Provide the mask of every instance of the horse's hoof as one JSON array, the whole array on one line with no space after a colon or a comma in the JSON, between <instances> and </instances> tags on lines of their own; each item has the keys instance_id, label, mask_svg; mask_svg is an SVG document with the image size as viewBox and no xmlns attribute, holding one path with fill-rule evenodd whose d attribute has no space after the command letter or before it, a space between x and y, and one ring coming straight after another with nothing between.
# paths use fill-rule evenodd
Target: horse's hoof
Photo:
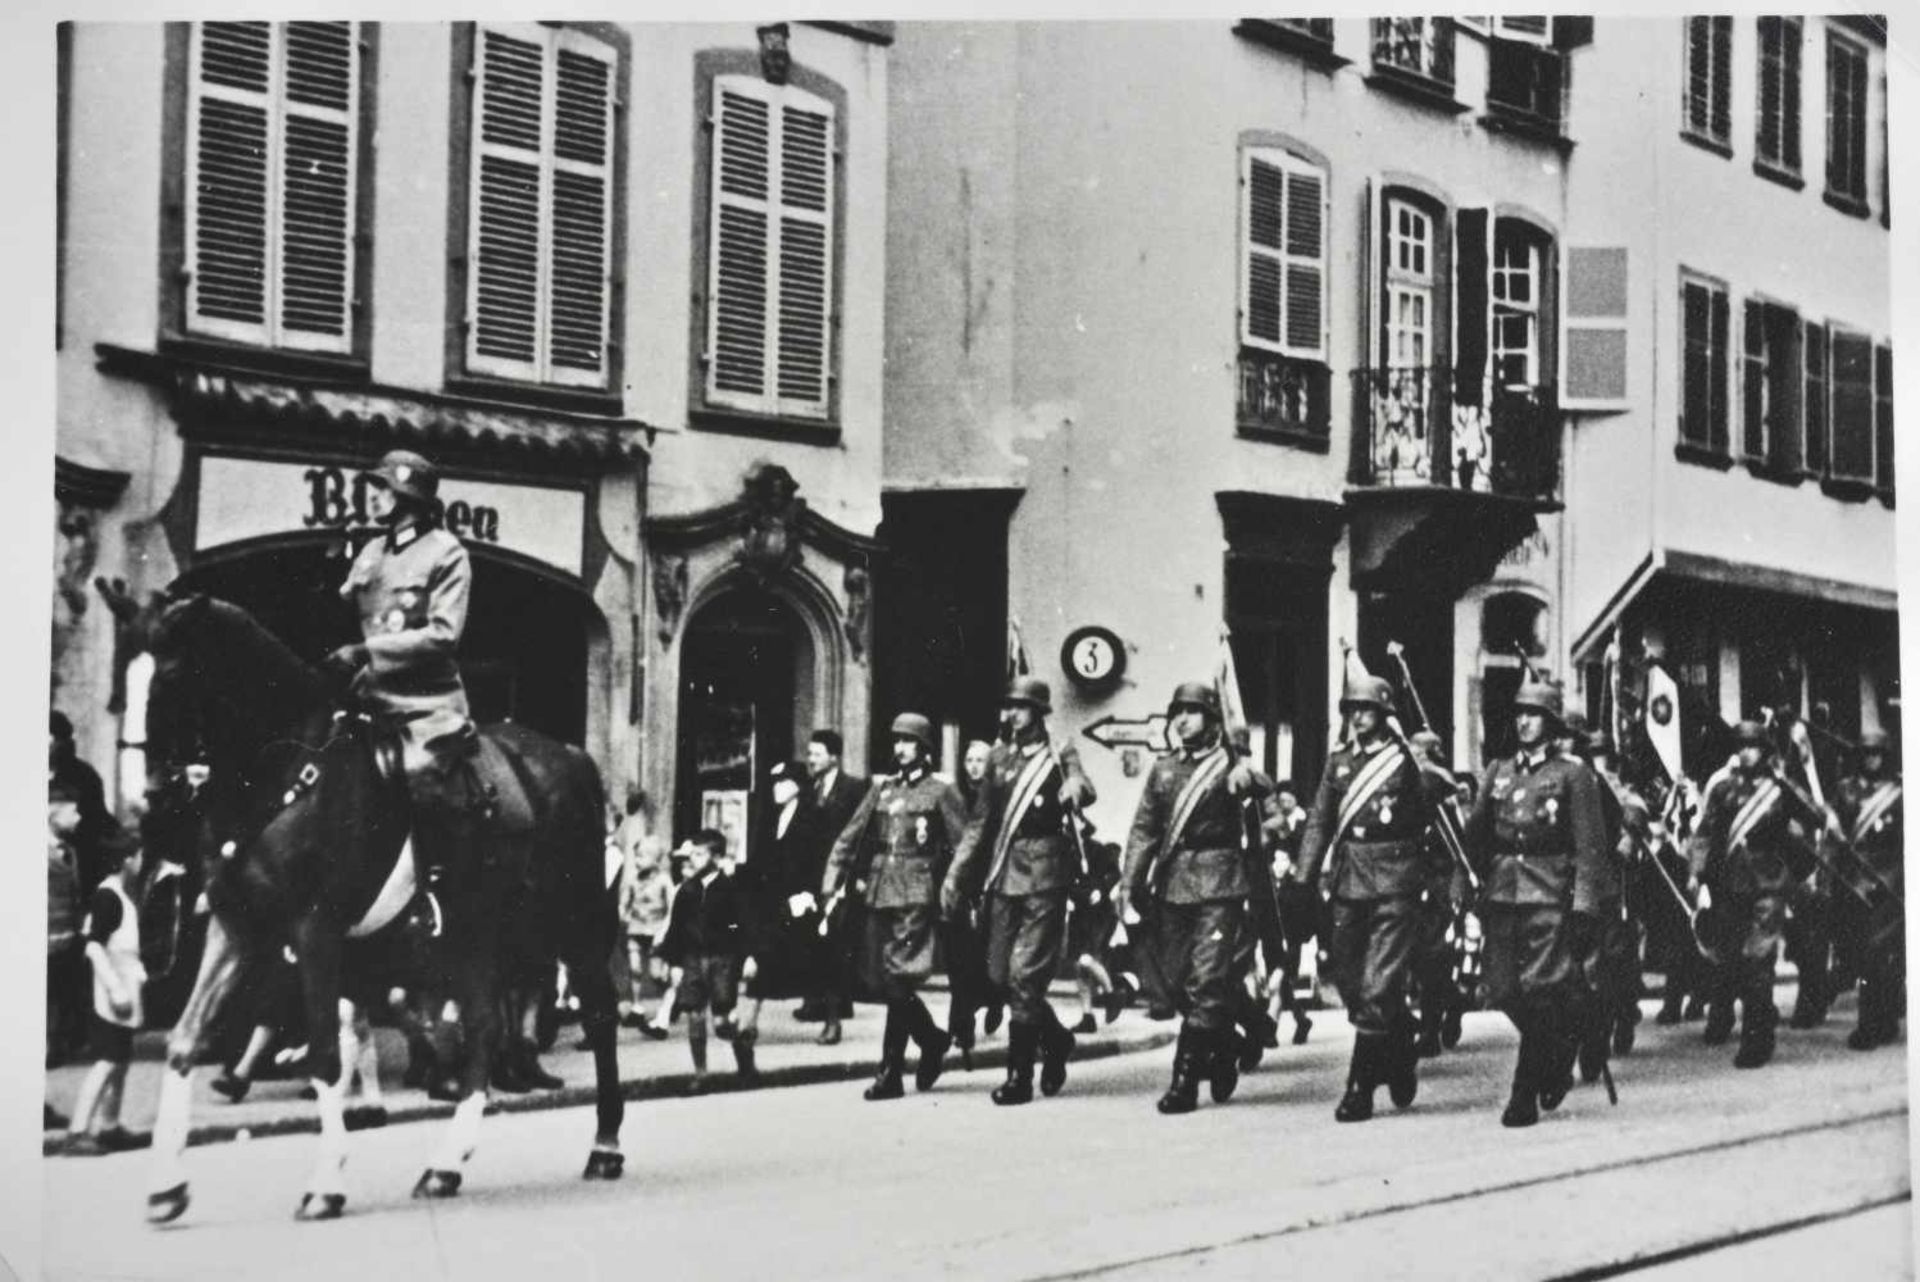
<instances>
[{"instance_id":1,"label":"horse's hoof","mask_svg":"<svg viewBox=\"0 0 1920 1282\"><path fill-rule=\"evenodd\" d=\"M307 1193L302 1196L295 1218L302 1221L321 1221L342 1218L347 1196L343 1193L331 1193L321 1194Z\"/></svg>"},{"instance_id":2,"label":"horse's hoof","mask_svg":"<svg viewBox=\"0 0 1920 1282\"><path fill-rule=\"evenodd\" d=\"M436 1170L431 1168L423 1172L412 1191L412 1197L436 1199L457 1196L462 1182L462 1174L457 1171Z\"/></svg>"},{"instance_id":3,"label":"horse's hoof","mask_svg":"<svg viewBox=\"0 0 1920 1282\"><path fill-rule=\"evenodd\" d=\"M624 1154L615 1151L593 1150L589 1155L582 1177L589 1180L595 1179L612 1180L621 1178L623 1172Z\"/></svg>"},{"instance_id":4,"label":"horse's hoof","mask_svg":"<svg viewBox=\"0 0 1920 1282\"><path fill-rule=\"evenodd\" d=\"M187 1182L182 1182L165 1190L149 1194L147 1200L147 1218L151 1224L162 1224L171 1222L185 1213L190 1201Z\"/></svg>"}]
</instances>

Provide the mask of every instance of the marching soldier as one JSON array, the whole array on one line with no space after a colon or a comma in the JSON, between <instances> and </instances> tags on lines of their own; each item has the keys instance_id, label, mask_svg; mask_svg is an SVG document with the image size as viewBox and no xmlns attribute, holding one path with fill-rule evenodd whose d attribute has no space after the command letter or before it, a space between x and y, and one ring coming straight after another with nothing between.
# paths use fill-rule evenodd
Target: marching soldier
<instances>
[{"instance_id":1,"label":"marching soldier","mask_svg":"<svg viewBox=\"0 0 1920 1282\"><path fill-rule=\"evenodd\" d=\"M1610 1053L1627 1055L1635 1044L1639 1019L1641 926L1631 908L1630 873L1644 850L1650 818L1645 803L1614 770L1613 747L1605 732L1593 730L1583 736L1576 753L1597 775L1612 871L1606 886L1604 923L1586 967L1591 990L1579 1058L1583 1081L1597 1078Z\"/></svg>"},{"instance_id":2,"label":"marching soldier","mask_svg":"<svg viewBox=\"0 0 1920 1282\"><path fill-rule=\"evenodd\" d=\"M1005 699L1010 740L994 748L980 783L982 790L969 839L940 890L943 914L953 920L984 890L988 931L987 970L991 984L1005 995L1009 1013L1007 1080L990 1094L997 1106L1031 1102L1036 1053L1042 1058L1040 1089L1049 1098L1061 1089L1075 1041L1046 999L1049 982L1058 969L1065 936L1068 894L1081 873L1078 848L1070 828L1077 810L1096 799L1072 745L1051 746L1043 717L1052 711L1046 682L1022 676L1012 682Z\"/></svg>"},{"instance_id":3,"label":"marching soldier","mask_svg":"<svg viewBox=\"0 0 1920 1282\"><path fill-rule=\"evenodd\" d=\"M1561 691L1542 681L1523 682L1514 702L1518 752L1487 769L1466 826L1467 848L1477 852L1484 867L1482 920L1485 937L1485 980L1489 1003L1505 1011L1522 1037L1509 1102L1500 1119L1505 1127L1535 1125L1541 1109L1557 1109L1570 1086L1575 1034L1570 1009L1581 978L1576 963L1598 935L1608 856L1597 779L1585 764L1553 751L1548 736L1561 720Z\"/></svg>"},{"instance_id":4,"label":"marching soldier","mask_svg":"<svg viewBox=\"0 0 1920 1282\"><path fill-rule=\"evenodd\" d=\"M356 558L339 594L357 610L363 640L337 648L327 659L328 668L351 680L354 693L394 717L401 729L403 766L413 805L415 849L421 864L423 925L437 936L442 926L435 892L449 870L474 863L465 851L483 838L490 802L472 764L478 745L456 657L466 623L472 576L467 549L438 523L438 470L425 458L407 450L386 453L368 479L367 508L386 533L367 542Z\"/></svg>"},{"instance_id":5,"label":"marching soldier","mask_svg":"<svg viewBox=\"0 0 1920 1282\"><path fill-rule=\"evenodd\" d=\"M1425 838L1424 881L1412 970L1413 987L1418 996L1419 1030L1414 1049L1420 1058L1436 1057L1446 1047L1458 1044L1464 999L1453 977L1458 957L1454 928L1464 929L1463 913L1466 888L1462 873L1455 867L1436 828L1430 827ZM1458 791L1458 780L1443 762L1441 737L1425 728L1412 734L1408 741L1423 761L1423 767L1444 776L1450 788Z\"/></svg>"},{"instance_id":6,"label":"marching soldier","mask_svg":"<svg viewBox=\"0 0 1920 1282\"><path fill-rule=\"evenodd\" d=\"M962 852L969 830L958 790L930 771L935 730L927 717L906 711L895 718L891 728L897 772L876 782L856 809L831 851L822 885L822 898L831 901L850 877L871 842L872 861L864 876L867 937L862 956L869 986L885 995L887 1009L879 1073L863 1095L870 1101L903 1096L904 1055L909 1039L920 1047L915 1080L917 1090L931 1090L941 1073L952 1036L939 1028L916 991L931 973L939 892L951 859Z\"/></svg>"},{"instance_id":7,"label":"marching soldier","mask_svg":"<svg viewBox=\"0 0 1920 1282\"><path fill-rule=\"evenodd\" d=\"M1843 838L1867 873L1856 880L1877 906L1851 913L1863 959L1857 1024L1847 1043L1855 1050L1869 1050L1898 1040L1904 980L1904 914L1894 895L1904 895L1902 785L1889 766L1889 738L1880 731L1867 731L1859 740L1857 771L1840 782L1834 804ZM1850 895L1840 902L1857 905Z\"/></svg>"},{"instance_id":8,"label":"marching soldier","mask_svg":"<svg viewBox=\"0 0 1920 1282\"><path fill-rule=\"evenodd\" d=\"M1206 1075L1215 1102L1227 1102L1238 1084L1237 1039L1233 1025L1238 1004L1236 963L1244 930L1250 884L1240 843L1239 808L1242 798L1268 795L1272 784L1243 761L1235 762L1223 740L1218 694L1205 683L1183 683L1175 689L1167 713L1176 750L1157 760L1146 782L1129 837L1122 879L1114 898L1123 922L1138 908L1141 920L1142 961L1159 975L1159 985L1183 1015L1170 1085L1156 1106L1165 1115L1195 1110L1199 1078Z\"/></svg>"},{"instance_id":9,"label":"marching soldier","mask_svg":"<svg viewBox=\"0 0 1920 1282\"><path fill-rule=\"evenodd\" d=\"M1819 828L1825 817L1806 808L1797 792L1780 778L1766 730L1754 721L1742 721L1733 729L1737 753L1733 769L1719 773L1708 787L1691 851L1690 894L1706 885L1738 935L1738 946L1729 960L1730 980L1725 996L1741 1003L1740 1043L1733 1063L1739 1068L1759 1068L1772 1058L1778 1014L1773 1002L1774 971L1783 933L1786 898L1791 883L1812 869L1811 854L1790 829L1795 818ZM1725 1022L1731 1019L1731 999L1717 1005L1712 1015Z\"/></svg>"},{"instance_id":10,"label":"marching soldier","mask_svg":"<svg viewBox=\"0 0 1920 1282\"><path fill-rule=\"evenodd\" d=\"M1340 706L1350 725L1347 745L1332 753L1313 805L1294 878L1314 887L1326 864L1332 904L1328 963L1356 1034L1345 1092L1334 1113L1340 1123L1371 1119L1375 1086L1385 1083L1397 1108L1410 1107L1417 1091L1417 1057L1407 1003L1408 985L1421 926L1421 896L1429 880L1432 860L1424 839L1438 800L1453 791L1452 777L1410 751L1403 739L1388 734L1387 720L1393 709L1392 687L1382 678L1349 679Z\"/></svg>"}]
</instances>

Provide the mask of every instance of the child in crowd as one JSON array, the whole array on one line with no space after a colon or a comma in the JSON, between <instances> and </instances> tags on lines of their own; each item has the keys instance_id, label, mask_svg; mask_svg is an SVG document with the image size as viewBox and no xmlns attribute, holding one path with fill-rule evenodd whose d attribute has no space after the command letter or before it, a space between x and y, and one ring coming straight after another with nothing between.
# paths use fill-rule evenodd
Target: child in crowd
<instances>
[{"instance_id":1,"label":"child in crowd","mask_svg":"<svg viewBox=\"0 0 1920 1282\"><path fill-rule=\"evenodd\" d=\"M134 1033L142 1026L142 989L146 977L140 957L139 902L142 847L126 833L117 831L109 836L106 854L118 862L96 890L83 929L86 956L92 967L94 1008L91 1023L94 1063L81 1086L70 1123L67 1152L77 1155L98 1155L133 1147L133 1140L119 1122Z\"/></svg>"},{"instance_id":2,"label":"child in crowd","mask_svg":"<svg viewBox=\"0 0 1920 1282\"><path fill-rule=\"evenodd\" d=\"M669 911L667 928L658 945L660 956L670 964L672 1009L664 1012L668 1021L678 1012L687 1013L689 1045L697 1080L705 1076L709 1012L713 1018L715 1035L731 1042L734 1031L730 1016L736 1004L744 961L741 907L735 885L719 865L725 853L725 837L714 829L703 829L681 848L686 857L686 876L674 894Z\"/></svg>"},{"instance_id":3,"label":"child in crowd","mask_svg":"<svg viewBox=\"0 0 1920 1282\"><path fill-rule=\"evenodd\" d=\"M630 1001L633 1013L622 1022L639 1030L644 1037L663 1041L669 1035L640 1009L640 1003L654 992L658 942L668 923L668 911L674 888L664 865L662 842L652 834L641 837L632 850L633 877L624 886L622 916L625 925L631 983Z\"/></svg>"}]
</instances>

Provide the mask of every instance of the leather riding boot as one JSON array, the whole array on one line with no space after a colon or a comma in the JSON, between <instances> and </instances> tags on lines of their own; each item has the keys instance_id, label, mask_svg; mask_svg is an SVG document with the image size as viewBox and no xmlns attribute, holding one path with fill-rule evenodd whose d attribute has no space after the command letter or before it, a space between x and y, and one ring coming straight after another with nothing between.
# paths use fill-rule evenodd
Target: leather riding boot
<instances>
[{"instance_id":1,"label":"leather riding boot","mask_svg":"<svg viewBox=\"0 0 1920 1282\"><path fill-rule=\"evenodd\" d=\"M1240 1074L1239 1060L1241 1047L1239 1034L1230 1026L1219 1030L1206 1030L1198 1035L1202 1038L1199 1053L1208 1079L1210 1095L1215 1103L1223 1104L1230 1101L1238 1085Z\"/></svg>"},{"instance_id":2,"label":"leather riding boot","mask_svg":"<svg viewBox=\"0 0 1920 1282\"><path fill-rule=\"evenodd\" d=\"M1542 1111L1551 1112L1558 1108L1572 1088L1574 1066L1578 1054L1577 1025L1570 1024L1567 1012L1552 1004L1546 1004L1537 1018L1538 1044L1534 1066L1534 1086Z\"/></svg>"},{"instance_id":3,"label":"leather riding boot","mask_svg":"<svg viewBox=\"0 0 1920 1282\"><path fill-rule=\"evenodd\" d=\"M1157 1110L1164 1115L1192 1113L1198 1106L1198 1082L1200 1067L1198 1057L1199 1031L1183 1026L1176 1045L1171 1078L1168 1088L1156 1104Z\"/></svg>"},{"instance_id":4,"label":"leather riding boot","mask_svg":"<svg viewBox=\"0 0 1920 1282\"><path fill-rule=\"evenodd\" d=\"M1373 1094L1378 1078L1378 1047L1383 1039L1377 1034L1370 1035L1356 1032L1345 1091L1335 1111L1336 1121L1345 1123L1367 1121L1373 1116Z\"/></svg>"},{"instance_id":5,"label":"leather riding boot","mask_svg":"<svg viewBox=\"0 0 1920 1282\"><path fill-rule=\"evenodd\" d=\"M1759 984L1750 986L1742 1001L1742 1023L1740 1041L1733 1063L1739 1069L1760 1068L1770 1061L1775 1051L1778 1014L1772 1003L1770 990L1763 997Z\"/></svg>"},{"instance_id":6,"label":"leather riding boot","mask_svg":"<svg viewBox=\"0 0 1920 1282\"><path fill-rule=\"evenodd\" d=\"M1388 1088L1390 1099L1396 1108L1405 1109L1415 1102L1418 1086L1418 1057L1411 1022L1403 1016L1395 1021L1379 1053L1382 1057L1380 1074Z\"/></svg>"},{"instance_id":7,"label":"leather riding boot","mask_svg":"<svg viewBox=\"0 0 1920 1282\"><path fill-rule=\"evenodd\" d=\"M1041 1061L1039 1084L1042 1095L1050 1098L1056 1096L1064 1086L1067 1075L1067 1065L1077 1045L1075 1035L1061 1024L1048 1005L1045 1009L1045 1022L1034 1029L1032 1035L1038 1038L1038 1045Z\"/></svg>"},{"instance_id":8,"label":"leather riding boot","mask_svg":"<svg viewBox=\"0 0 1920 1282\"><path fill-rule=\"evenodd\" d=\"M1034 1065L1039 1029L1027 1023L1016 1021L1009 1026L1007 1072L1006 1080L991 1091L991 1099L997 1105L1017 1105L1031 1102L1034 1092Z\"/></svg>"},{"instance_id":9,"label":"leather riding boot","mask_svg":"<svg viewBox=\"0 0 1920 1282\"><path fill-rule=\"evenodd\" d=\"M944 1058L952 1043L952 1036L938 1027L930 1012L917 995L908 999L905 1009L909 1014L911 1036L919 1050L915 1073L915 1089L922 1092L931 1090L937 1082L944 1068Z\"/></svg>"},{"instance_id":10,"label":"leather riding boot","mask_svg":"<svg viewBox=\"0 0 1920 1282\"><path fill-rule=\"evenodd\" d=\"M905 1049L908 1041L907 1018L900 1001L888 1002L882 1042L882 1055L879 1070L874 1080L863 1092L863 1097L870 1101L900 1098L904 1093L903 1078Z\"/></svg>"},{"instance_id":11,"label":"leather riding boot","mask_svg":"<svg viewBox=\"0 0 1920 1282\"><path fill-rule=\"evenodd\" d=\"M1508 1128L1524 1128L1537 1124L1540 1115L1535 1082L1539 1055L1539 1037L1528 1024L1522 1024L1521 1037L1509 1101L1501 1117L1501 1125Z\"/></svg>"}]
</instances>

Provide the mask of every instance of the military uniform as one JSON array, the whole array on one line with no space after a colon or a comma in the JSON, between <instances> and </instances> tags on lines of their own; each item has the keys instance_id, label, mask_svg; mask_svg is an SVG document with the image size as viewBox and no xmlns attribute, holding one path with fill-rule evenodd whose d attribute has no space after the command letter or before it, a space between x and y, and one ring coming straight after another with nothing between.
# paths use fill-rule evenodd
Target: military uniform
<instances>
[{"instance_id":1,"label":"military uniform","mask_svg":"<svg viewBox=\"0 0 1920 1282\"><path fill-rule=\"evenodd\" d=\"M1778 1015L1773 1002L1774 973L1784 928L1787 894L1799 871L1803 876L1810 858L1791 827L1796 817L1821 822L1821 816L1808 816L1764 762L1757 770L1735 768L1717 775L1707 789L1690 853L1692 876L1709 888L1737 943L1728 961L1730 993L1742 1006L1741 1046L1734 1063L1742 1067L1757 1067L1771 1058ZM1742 722L1735 737L1765 745L1759 726Z\"/></svg>"},{"instance_id":2,"label":"military uniform","mask_svg":"<svg viewBox=\"0 0 1920 1282\"><path fill-rule=\"evenodd\" d=\"M1881 771L1871 775L1856 773L1844 778L1837 787L1833 805L1853 857L1864 869L1850 868L1845 853L1840 856L1841 874L1862 891L1871 908L1850 893L1835 902L1848 904L1850 912L1842 919L1854 933L1862 962L1858 1022L1848 1045L1863 1050L1897 1041L1903 1004L1904 970L1904 913L1892 895L1904 896L1903 853L1903 805L1900 780Z\"/></svg>"},{"instance_id":3,"label":"military uniform","mask_svg":"<svg viewBox=\"0 0 1920 1282\"><path fill-rule=\"evenodd\" d=\"M1435 768L1418 762L1405 746L1382 735L1368 742L1355 742L1331 754L1311 811L1295 877L1311 886L1324 873L1331 900L1328 964L1356 1032L1349 1088L1339 1119L1358 1120L1371 1113L1371 1090L1382 1081L1393 1085L1396 1103L1409 1103L1415 1050L1407 1000L1415 947L1420 938L1422 897L1434 875L1433 858L1425 840L1437 800L1450 790L1452 782ZM1383 690L1382 717L1390 711L1390 690ZM1353 1093L1364 1092L1364 1105Z\"/></svg>"},{"instance_id":4,"label":"military uniform","mask_svg":"<svg viewBox=\"0 0 1920 1282\"><path fill-rule=\"evenodd\" d=\"M1608 907L1593 971L1594 986L1601 1003L1594 1035L1602 1040L1600 1055L1608 1049L1624 1055L1632 1050L1640 1018L1642 923L1633 892L1635 869L1641 860L1648 857L1650 814L1645 802L1629 785L1604 771L1600 771L1602 804L1608 815L1610 846L1618 879L1619 898Z\"/></svg>"},{"instance_id":5,"label":"military uniform","mask_svg":"<svg viewBox=\"0 0 1920 1282\"><path fill-rule=\"evenodd\" d=\"M1063 789L1083 806L1096 799L1072 745L1049 746L1039 716L1050 710L1046 683L1023 677L1010 689L1008 702L1030 705L1037 716L1030 733L1018 742L998 744L990 754L979 804L963 858L956 858L947 879L949 903L986 894L988 980L1005 996L1009 1012L1009 1078L995 1102L1012 1104L1030 1099L1033 1058L1037 1049L1048 1056L1042 1092L1052 1095L1064 1081L1064 1064L1075 1043L1047 1000L1047 987L1059 969L1065 939L1068 896L1080 874L1078 849L1067 826L1075 820L1060 800Z\"/></svg>"},{"instance_id":6,"label":"military uniform","mask_svg":"<svg viewBox=\"0 0 1920 1282\"><path fill-rule=\"evenodd\" d=\"M456 652L465 628L471 584L470 558L458 539L441 529L410 525L369 541L359 553L339 593L355 607L368 660L355 680L355 693L397 718L404 736L405 769L411 774L428 767L433 759L427 745L441 736L463 734L471 723Z\"/></svg>"},{"instance_id":7,"label":"military uniform","mask_svg":"<svg viewBox=\"0 0 1920 1282\"><path fill-rule=\"evenodd\" d=\"M1505 1011L1522 1036L1511 1099L1502 1124L1524 1127L1537 1120L1539 1106L1556 1107L1566 1091L1575 1045L1574 1008L1582 980L1577 961L1597 929L1611 875L1597 776L1586 764L1541 744L1494 763L1485 773L1466 825L1466 843L1482 864L1481 918L1484 934L1484 982L1489 1004ZM1522 686L1515 708L1559 719L1559 690L1531 682Z\"/></svg>"},{"instance_id":8,"label":"military uniform","mask_svg":"<svg viewBox=\"0 0 1920 1282\"><path fill-rule=\"evenodd\" d=\"M883 1038L881 1074L868 1098L896 1097L906 1044L910 1037L922 1048L917 1083L924 1091L932 1086L952 1036L938 1029L916 991L931 973L940 886L956 853L961 850L969 832L963 802L954 786L933 773L924 758L914 766L876 781L835 842L822 882L822 898L830 899L870 850L872 859L864 874L867 944L862 959L867 984L887 1000L888 1016ZM925 719L905 713L894 722L897 735L905 724L929 751L933 732Z\"/></svg>"},{"instance_id":9,"label":"military uniform","mask_svg":"<svg viewBox=\"0 0 1920 1282\"><path fill-rule=\"evenodd\" d=\"M1232 1030L1237 1010L1238 960L1247 923L1247 900L1251 886L1241 845L1240 799L1228 787L1235 760L1218 735L1218 702L1210 687L1195 684L1178 688L1172 710L1187 705L1203 708L1213 720L1206 737L1157 759L1146 781L1128 839L1121 884L1141 916L1144 947L1137 957L1157 990L1184 1016L1173 1082L1161 1111L1174 1112L1190 1110L1193 1083L1204 1070L1212 1076L1216 1099L1229 1098L1237 1075L1237 1040ZM1248 771L1255 795L1268 794L1272 784Z\"/></svg>"}]
</instances>

